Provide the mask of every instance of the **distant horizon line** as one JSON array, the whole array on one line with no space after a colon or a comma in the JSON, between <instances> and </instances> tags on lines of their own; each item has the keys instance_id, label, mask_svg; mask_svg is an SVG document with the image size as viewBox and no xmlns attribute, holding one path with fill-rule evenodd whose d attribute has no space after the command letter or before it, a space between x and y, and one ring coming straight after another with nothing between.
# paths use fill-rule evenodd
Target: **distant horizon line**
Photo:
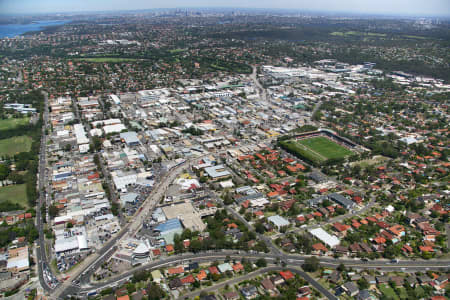
<instances>
[{"instance_id":1,"label":"distant horizon line","mask_svg":"<svg viewBox=\"0 0 450 300\"><path fill-rule=\"evenodd\" d=\"M233 10L250 11L283 12L286 14L302 13L315 15L320 14L346 17L347 16L383 17L386 17L429 18L450 19L450 14L444 14L440 15L434 14L422 14L394 13L368 12L346 11L318 10L313 10L297 8L292 9L286 8L268 8L246 7L232 7L206 6L194 7L184 6L182 7L171 7L132 9L88 10L62 11L58 12L16 13L0 13L0 17L26 17L52 15L68 15L75 14L79 15L100 14L134 13L139 12L148 12L162 10L206 10Z\"/></svg>"}]
</instances>

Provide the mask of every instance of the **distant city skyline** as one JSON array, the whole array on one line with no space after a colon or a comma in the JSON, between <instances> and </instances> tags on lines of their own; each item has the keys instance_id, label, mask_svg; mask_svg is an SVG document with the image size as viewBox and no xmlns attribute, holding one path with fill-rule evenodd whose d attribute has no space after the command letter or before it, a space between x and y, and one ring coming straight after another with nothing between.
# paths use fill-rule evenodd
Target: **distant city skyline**
<instances>
[{"instance_id":1,"label":"distant city skyline","mask_svg":"<svg viewBox=\"0 0 450 300\"><path fill-rule=\"evenodd\" d=\"M371 14L401 15L420 16L450 16L450 0L380 0L376 1L370 0L317 0L313 1L295 0L280 0L276 1L270 0L230 0L226 1L220 0L194 0L190 1L176 0L157 1L139 0L120 1L118 0L47 0L0 0L0 14L26 14L57 13L99 11L108 11L131 10L164 8L215 7L246 8L289 9L312 11Z\"/></svg>"}]
</instances>

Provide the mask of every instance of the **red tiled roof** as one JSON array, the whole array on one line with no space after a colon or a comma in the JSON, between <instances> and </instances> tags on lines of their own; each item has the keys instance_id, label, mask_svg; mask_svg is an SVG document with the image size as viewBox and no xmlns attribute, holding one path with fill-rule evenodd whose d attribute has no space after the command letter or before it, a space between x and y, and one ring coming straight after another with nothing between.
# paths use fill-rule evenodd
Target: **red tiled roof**
<instances>
[{"instance_id":1,"label":"red tiled roof","mask_svg":"<svg viewBox=\"0 0 450 300\"><path fill-rule=\"evenodd\" d=\"M238 272L244 269L243 265L239 262L237 263L232 266L232 267L235 272Z\"/></svg>"},{"instance_id":2,"label":"red tiled roof","mask_svg":"<svg viewBox=\"0 0 450 300\"><path fill-rule=\"evenodd\" d=\"M271 191L273 192L269 192L267 195L267 197L271 198L274 197L278 196L279 193L276 191Z\"/></svg>"},{"instance_id":3,"label":"red tiled roof","mask_svg":"<svg viewBox=\"0 0 450 300\"><path fill-rule=\"evenodd\" d=\"M404 245L402 248L403 251L406 252L412 253L413 251L412 247L408 245Z\"/></svg>"},{"instance_id":4,"label":"red tiled roof","mask_svg":"<svg viewBox=\"0 0 450 300\"><path fill-rule=\"evenodd\" d=\"M207 278L207 274L205 270L201 270L197 275L198 276L196 276L199 281L203 280Z\"/></svg>"},{"instance_id":5,"label":"red tiled roof","mask_svg":"<svg viewBox=\"0 0 450 300\"><path fill-rule=\"evenodd\" d=\"M168 270L168 274L171 275L179 274L184 273L184 268L180 266L180 267L173 268L169 268Z\"/></svg>"},{"instance_id":6,"label":"red tiled roof","mask_svg":"<svg viewBox=\"0 0 450 300\"><path fill-rule=\"evenodd\" d=\"M370 217L366 217L366 220L370 222L373 222L374 223L378 221L373 217L369 216Z\"/></svg>"},{"instance_id":7,"label":"red tiled roof","mask_svg":"<svg viewBox=\"0 0 450 300\"><path fill-rule=\"evenodd\" d=\"M356 230L357 229L361 226L362 226L360 222L359 224L359 222L355 220L356 221L352 221L352 228L353 226Z\"/></svg>"},{"instance_id":8,"label":"red tiled roof","mask_svg":"<svg viewBox=\"0 0 450 300\"><path fill-rule=\"evenodd\" d=\"M280 271L280 274L286 281L294 277L294 275L291 271L287 270L285 271Z\"/></svg>"},{"instance_id":9,"label":"red tiled roof","mask_svg":"<svg viewBox=\"0 0 450 300\"><path fill-rule=\"evenodd\" d=\"M354 196L353 199L354 202L358 203L358 204L362 202L362 198L359 196Z\"/></svg>"},{"instance_id":10,"label":"red tiled roof","mask_svg":"<svg viewBox=\"0 0 450 300\"><path fill-rule=\"evenodd\" d=\"M342 224L338 222L337 222L333 224L333 226L337 231L342 232L346 231L351 228L350 227L349 225Z\"/></svg>"},{"instance_id":11,"label":"red tiled roof","mask_svg":"<svg viewBox=\"0 0 450 300\"><path fill-rule=\"evenodd\" d=\"M194 276L191 274L183 278L181 278L181 282L184 284L190 284L195 282Z\"/></svg>"},{"instance_id":12,"label":"red tiled roof","mask_svg":"<svg viewBox=\"0 0 450 300\"><path fill-rule=\"evenodd\" d=\"M319 251L327 252L329 250L321 243L315 243L317 244L313 244L312 247L314 250Z\"/></svg>"},{"instance_id":13,"label":"red tiled roof","mask_svg":"<svg viewBox=\"0 0 450 300\"><path fill-rule=\"evenodd\" d=\"M302 222L306 221L305 217L301 215L302 216L298 216L297 219L296 217L297 221Z\"/></svg>"},{"instance_id":14,"label":"red tiled roof","mask_svg":"<svg viewBox=\"0 0 450 300\"><path fill-rule=\"evenodd\" d=\"M430 246L419 246L420 251L423 252L434 252L434 249Z\"/></svg>"},{"instance_id":15,"label":"red tiled roof","mask_svg":"<svg viewBox=\"0 0 450 300\"><path fill-rule=\"evenodd\" d=\"M384 237L378 236L375 238L374 237L374 241L378 244L383 244L387 241L386 240Z\"/></svg>"}]
</instances>

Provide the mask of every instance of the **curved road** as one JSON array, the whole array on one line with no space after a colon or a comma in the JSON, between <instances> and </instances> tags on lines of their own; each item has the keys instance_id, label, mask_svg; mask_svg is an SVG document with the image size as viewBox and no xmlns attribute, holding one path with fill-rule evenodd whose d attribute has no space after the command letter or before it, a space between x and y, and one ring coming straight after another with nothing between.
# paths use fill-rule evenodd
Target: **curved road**
<instances>
[{"instance_id":1,"label":"curved road","mask_svg":"<svg viewBox=\"0 0 450 300\"><path fill-rule=\"evenodd\" d=\"M44 279L43 268L49 269L46 261L42 219L40 208L45 202L44 192L40 196L36 219L40 234L37 249L39 276L42 287L48 292L52 294L52 299L64 299L70 295L84 295L93 290L114 286L126 281L138 270L150 270L177 264L182 264L188 262L205 262L217 260L234 259L240 260L246 258L254 261L260 258L264 258L271 264L281 262L294 270L330 299L335 299L331 294L307 274L295 268L300 267L309 256L293 255L283 253L272 243L270 239L260 235L257 236L262 239L272 251L271 253L252 253L240 251L222 250L205 252L194 254L185 254L170 257L139 266L117 276L111 278L106 281L90 284L91 274L114 253L116 242L128 233L131 237L139 230L145 217L154 209L169 186L178 174L185 171L193 162L202 158L201 156L187 161L183 164L169 171L154 188L135 215L132 222L127 224L108 242L94 255L89 257L74 269L69 279L55 289L50 288ZM360 260L324 258L318 257L322 266L335 268L341 264L358 269L378 269L388 271L406 271L404 270L415 271L433 269L450 269L450 261L446 260L414 261L401 261L396 264L391 264L386 260L381 260L366 262ZM43 135L41 143L39 187L42 192L45 182L45 135ZM225 206L228 211L250 228L250 224L232 209ZM45 124L47 124L47 113L44 113ZM47 95L44 105L47 109ZM255 67L252 76L256 76ZM46 125L42 130L45 131Z\"/></svg>"},{"instance_id":2,"label":"curved road","mask_svg":"<svg viewBox=\"0 0 450 300\"><path fill-rule=\"evenodd\" d=\"M309 256L291 255L285 254L279 255L267 253L251 253L240 251L218 250L217 252L213 251L205 252L194 254L189 253L170 257L139 266L119 275L112 277L105 281L94 283L86 287L81 287L72 285L64 290L60 297L64 298L70 295L84 295L91 291L115 286L126 281L133 276L136 271L158 269L164 267L192 262L208 262L218 260L234 259L239 260L245 258L254 261L261 258L265 259L270 263L275 264L280 260L290 267L300 267ZM325 267L336 268L341 264L356 269L376 269L386 271L405 271L406 267L410 271L422 271L430 269L438 270L436 269L446 270L450 268L450 261L433 260L425 261L400 261L394 264L390 264L389 260L380 260L364 262L360 260L325 258L318 257L321 265Z\"/></svg>"},{"instance_id":3,"label":"curved road","mask_svg":"<svg viewBox=\"0 0 450 300\"><path fill-rule=\"evenodd\" d=\"M129 236L134 235L141 227L146 215L151 212L164 194L170 183L181 173L195 161L201 159L201 156L187 161L181 165L173 169L163 177L151 192L138 211L134 215L131 223L126 224L122 229L99 250L95 254L90 256L84 261L75 267L69 279L62 284L58 289L53 292L56 298L60 297L61 294L65 294L64 290L70 286L74 281L82 283L87 280L89 282L89 277L110 255L111 250L115 247L116 243L128 233Z\"/></svg>"},{"instance_id":4,"label":"curved road","mask_svg":"<svg viewBox=\"0 0 450 300\"><path fill-rule=\"evenodd\" d=\"M268 272L277 271L288 270L292 272L297 274L303 278L326 297L333 300L337 300L337 298L321 285L307 274L298 268L291 267L269 266L270 267L265 267L244 275L213 285L209 287L204 287L200 290L185 294L181 298L187 299L191 299L195 297L200 295L200 293L205 292L209 293L215 291L228 285L230 286L246 280L250 279Z\"/></svg>"}]
</instances>

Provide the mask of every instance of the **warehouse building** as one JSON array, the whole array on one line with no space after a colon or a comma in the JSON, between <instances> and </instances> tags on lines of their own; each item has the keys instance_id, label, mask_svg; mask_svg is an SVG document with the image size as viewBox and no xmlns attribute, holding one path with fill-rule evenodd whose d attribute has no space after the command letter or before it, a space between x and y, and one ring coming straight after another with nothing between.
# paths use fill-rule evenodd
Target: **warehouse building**
<instances>
[{"instance_id":1,"label":"warehouse building","mask_svg":"<svg viewBox=\"0 0 450 300\"><path fill-rule=\"evenodd\" d=\"M200 215L194 208L191 203L185 202L181 202L183 203L173 204L169 206L162 207L162 210L167 219L171 219L175 218L181 221L184 227L189 229L192 231L203 231L206 227L202 220Z\"/></svg>"},{"instance_id":2,"label":"warehouse building","mask_svg":"<svg viewBox=\"0 0 450 300\"><path fill-rule=\"evenodd\" d=\"M331 235L321 228L317 228L309 230L310 234L329 246L330 248L334 248L336 246L340 244L340 242L338 238L336 236L332 235Z\"/></svg>"},{"instance_id":3,"label":"warehouse building","mask_svg":"<svg viewBox=\"0 0 450 300\"><path fill-rule=\"evenodd\" d=\"M138 138L137 133L133 131L128 131L130 132L126 132L120 133L120 138L129 146L136 146L140 144L140 142Z\"/></svg>"}]
</instances>

